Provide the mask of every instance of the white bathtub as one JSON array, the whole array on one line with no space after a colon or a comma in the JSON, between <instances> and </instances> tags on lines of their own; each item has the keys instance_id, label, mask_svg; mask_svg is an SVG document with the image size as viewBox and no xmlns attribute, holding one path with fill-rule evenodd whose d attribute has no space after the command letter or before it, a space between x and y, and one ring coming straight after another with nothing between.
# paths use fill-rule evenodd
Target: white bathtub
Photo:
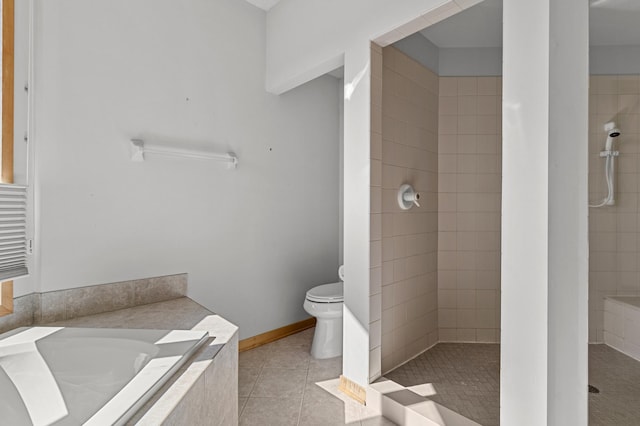
<instances>
[{"instance_id":1,"label":"white bathtub","mask_svg":"<svg viewBox=\"0 0 640 426\"><path fill-rule=\"evenodd\" d=\"M208 333L203 331L164 330L100 329L52 327L31 327L19 329L0 335L0 411L2 415L1 424L20 425L120 425L125 423L171 376L208 337Z\"/></svg>"},{"instance_id":2,"label":"white bathtub","mask_svg":"<svg viewBox=\"0 0 640 426\"><path fill-rule=\"evenodd\" d=\"M604 307L604 340L607 345L639 361L640 361L640 297L634 296L610 296L605 298Z\"/></svg>"}]
</instances>

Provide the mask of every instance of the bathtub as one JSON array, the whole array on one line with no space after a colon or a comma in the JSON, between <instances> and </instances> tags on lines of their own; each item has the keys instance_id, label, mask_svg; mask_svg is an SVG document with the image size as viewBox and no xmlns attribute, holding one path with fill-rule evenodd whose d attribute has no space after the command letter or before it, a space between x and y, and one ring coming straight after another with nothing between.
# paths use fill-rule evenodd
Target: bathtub
<instances>
[{"instance_id":1,"label":"bathtub","mask_svg":"<svg viewBox=\"0 0 640 426\"><path fill-rule=\"evenodd\" d=\"M604 308L604 340L607 345L639 361L640 361L640 297L634 296L611 296L605 297Z\"/></svg>"},{"instance_id":2,"label":"bathtub","mask_svg":"<svg viewBox=\"0 0 640 426\"><path fill-rule=\"evenodd\" d=\"M48 327L29 327L19 329L0 335L0 411L2 415L2 424L19 425L122 425L145 403L198 348L208 340L208 333L204 331L180 330L156 330Z\"/></svg>"}]
</instances>

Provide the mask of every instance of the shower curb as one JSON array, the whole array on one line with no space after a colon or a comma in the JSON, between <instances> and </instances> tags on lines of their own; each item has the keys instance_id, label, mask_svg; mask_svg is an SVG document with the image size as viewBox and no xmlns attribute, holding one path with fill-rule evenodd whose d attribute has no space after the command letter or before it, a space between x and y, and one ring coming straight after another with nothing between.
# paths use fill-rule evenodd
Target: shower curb
<instances>
[{"instance_id":1,"label":"shower curb","mask_svg":"<svg viewBox=\"0 0 640 426\"><path fill-rule=\"evenodd\" d=\"M428 385L420 385L407 388L393 381L383 378L377 382L369 385L367 392L367 406L380 412L385 417L399 425L406 426L480 426L480 424L465 417L429 399L425 394L430 394L424 391L432 388Z\"/></svg>"}]
</instances>

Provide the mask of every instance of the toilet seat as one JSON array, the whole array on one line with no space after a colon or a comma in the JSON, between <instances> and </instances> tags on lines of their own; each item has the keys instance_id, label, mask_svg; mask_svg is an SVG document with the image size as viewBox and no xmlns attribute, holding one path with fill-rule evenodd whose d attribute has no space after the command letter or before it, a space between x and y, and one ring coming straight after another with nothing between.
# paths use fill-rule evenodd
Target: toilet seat
<instances>
[{"instance_id":1,"label":"toilet seat","mask_svg":"<svg viewBox=\"0 0 640 426\"><path fill-rule=\"evenodd\" d=\"M307 291L306 296L306 300L317 303L341 303L344 301L343 286L343 282L336 282L317 286Z\"/></svg>"}]
</instances>

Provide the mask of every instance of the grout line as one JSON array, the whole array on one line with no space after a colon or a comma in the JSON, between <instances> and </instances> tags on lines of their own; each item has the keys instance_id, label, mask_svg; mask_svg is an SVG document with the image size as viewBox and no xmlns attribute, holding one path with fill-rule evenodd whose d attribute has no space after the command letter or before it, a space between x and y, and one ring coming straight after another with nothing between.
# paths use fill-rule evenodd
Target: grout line
<instances>
[{"instance_id":1,"label":"grout line","mask_svg":"<svg viewBox=\"0 0 640 426\"><path fill-rule=\"evenodd\" d=\"M238 416L238 420L239 422L249 401L249 399L254 398L253 393L256 387L257 383L261 376L264 368L264 366L266 363L266 358L260 365L258 374L252 386L250 391L246 397L247 400L244 405Z\"/></svg>"},{"instance_id":2,"label":"grout line","mask_svg":"<svg viewBox=\"0 0 640 426\"><path fill-rule=\"evenodd\" d=\"M302 395L300 403L299 411L298 416L298 420L296 424L299 426L301 419L302 410L304 401L309 374L309 368L310 364L311 363L307 364L306 373L303 385Z\"/></svg>"}]
</instances>

